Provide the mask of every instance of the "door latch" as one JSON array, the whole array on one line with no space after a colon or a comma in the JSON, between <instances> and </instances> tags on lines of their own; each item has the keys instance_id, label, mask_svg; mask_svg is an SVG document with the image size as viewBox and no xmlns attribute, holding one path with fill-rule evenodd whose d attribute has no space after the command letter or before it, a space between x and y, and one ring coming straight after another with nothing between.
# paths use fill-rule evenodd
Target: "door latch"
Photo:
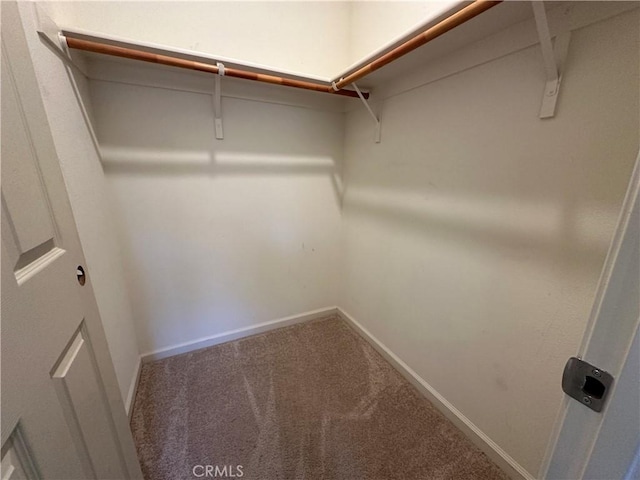
<instances>
[{"instance_id":1,"label":"door latch","mask_svg":"<svg viewBox=\"0 0 640 480\"><path fill-rule=\"evenodd\" d=\"M567 362L564 369L562 381L562 388L565 393L587 407L597 412L601 411L613 382L613 378L611 374L588 363L576 357L571 357Z\"/></svg>"}]
</instances>

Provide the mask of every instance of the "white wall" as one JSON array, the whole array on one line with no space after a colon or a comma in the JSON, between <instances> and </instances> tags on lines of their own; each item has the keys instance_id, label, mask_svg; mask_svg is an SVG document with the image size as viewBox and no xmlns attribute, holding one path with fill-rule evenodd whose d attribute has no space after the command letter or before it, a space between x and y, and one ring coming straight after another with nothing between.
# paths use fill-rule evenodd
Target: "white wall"
<instances>
[{"instance_id":1,"label":"white wall","mask_svg":"<svg viewBox=\"0 0 640 480\"><path fill-rule=\"evenodd\" d=\"M179 90L195 80L191 74L171 78L171 88L156 88L100 80L91 82L92 99L107 180L119 219L128 289L133 303L137 334L142 352L153 351L267 321L337 304L336 278L340 235L339 174L343 144L343 117L342 113L235 98L223 98L224 141L214 139L211 94ZM253 93L253 84L225 78L226 87ZM212 84L207 76L203 86Z\"/></svg>"},{"instance_id":2,"label":"white wall","mask_svg":"<svg viewBox=\"0 0 640 480\"><path fill-rule=\"evenodd\" d=\"M35 12L28 6L20 10L24 15L25 28L33 58L34 66L42 91L44 104L50 124L87 265L87 271L92 281L97 302L123 400L126 402L132 380L137 368L139 355L129 299L126 291L119 243L115 233L111 207L106 184L99 158L90 136L63 63L37 38Z\"/></svg>"},{"instance_id":3,"label":"white wall","mask_svg":"<svg viewBox=\"0 0 640 480\"><path fill-rule=\"evenodd\" d=\"M341 306L413 369L438 392L526 470L536 477L562 396L560 380L564 363L578 348L629 176L638 151L639 107L638 10L573 32L556 118L542 121L537 118L544 82L542 59L537 45L387 99L381 106L383 143L373 144L371 120L361 109L349 114L346 122L343 279Z\"/></svg>"},{"instance_id":4,"label":"white wall","mask_svg":"<svg viewBox=\"0 0 640 480\"><path fill-rule=\"evenodd\" d=\"M348 58L349 64L355 63L372 54L377 50L423 24L426 21L458 3L458 0L452 0L436 1L432 0L396 1L375 1L349 1L350 13L348 29L349 34L348 43Z\"/></svg>"},{"instance_id":5,"label":"white wall","mask_svg":"<svg viewBox=\"0 0 640 480\"><path fill-rule=\"evenodd\" d=\"M203 52L261 64L276 68L327 77L334 75L348 63L348 36L349 2L302 2L268 1L262 2L214 1L181 2L89 1L49 2L48 10L55 21L60 25Z\"/></svg>"}]
</instances>

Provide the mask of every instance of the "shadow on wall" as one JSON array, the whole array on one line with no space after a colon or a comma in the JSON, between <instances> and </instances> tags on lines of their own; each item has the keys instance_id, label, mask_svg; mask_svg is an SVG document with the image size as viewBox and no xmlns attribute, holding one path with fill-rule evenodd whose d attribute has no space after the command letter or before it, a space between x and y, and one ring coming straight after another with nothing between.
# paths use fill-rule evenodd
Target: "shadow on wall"
<instances>
[{"instance_id":1,"label":"shadow on wall","mask_svg":"<svg viewBox=\"0 0 640 480\"><path fill-rule=\"evenodd\" d=\"M102 164L112 192L127 262L126 268L141 350L147 352L266 321L336 304L335 281L338 256L341 198L341 160L343 152L343 114L223 96L224 140L215 140L211 95L109 82L91 81L91 95L102 156Z\"/></svg>"},{"instance_id":2,"label":"shadow on wall","mask_svg":"<svg viewBox=\"0 0 640 480\"><path fill-rule=\"evenodd\" d=\"M222 103L225 139L215 140L211 96L207 94L145 87L92 80L92 96L105 173L120 175L206 175L210 176L239 175L326 175L332 183L338 207L341 202L341 164L343 140L343 115L339 113L224 97Z\"/></svg>"},{"instance_id":3,"label":"shadow on wall","mask_svg":"<svg viewBox=\"0 0 640 480\"><path fill-rule=\"evenodd\" d=\"M350 186L344 202L344 213L351 218L361 217L376 222L384 222L390 230L410 232L458 246L462 249L484 248L502 256L536 260L542 263L568 263L581 270L600 267L609 242L608 231L598 231L588 217L594 213L586 206L581 208L577 206L565 208L551 199L542 199L538 202L490 197L465 197L460 194L453 195L449 192L438 192L435 187L430 193L419 194L381 188ZM612 205L609 220L616 217L615 205Z\"/></svg>"},{"instance_id":4,"label":"shadow on wall","mask_svg":"<svg viewBox=\"0 0 640 480\"><path fill-rule=\"evenodd\" d=\"M342 185L339 165L332 157L305 157L283 154L264 154L217 151L164 151L151 148L139 149L116 147L104 145L101 149L104 170L106 174L180 176L206 175L211 177L229 175L269 175L273 176L294 175L322 175L328 177L333 188L337 205L342 206Z\"/></svg>"},{"instance_id":5,"label":"shadow on wall","mask_svg":"<svg viewBox=\"0 0 640 480\"><path fill-rule=\"evenodd\" d=\"M561 263L579 270L599 271L608 247L637 150L631 134L635 121L623 120L630 98L637 106L637 95L609 99L609 110L583 102L593 85L569 68L556 118L539 120L539 50L534 46L519 53L387 99L383 106L383 142L375 147L367 141L370 134L368 119L360 112L351 113L346 123L346 180L343 204L345 216L366 218L373 224L378 221L386 223L384 229L420 234L424 240L459 246L460 250L482 248L484 253L498 257L528 258L550 265Z\"/></svg>"}]
</instances>

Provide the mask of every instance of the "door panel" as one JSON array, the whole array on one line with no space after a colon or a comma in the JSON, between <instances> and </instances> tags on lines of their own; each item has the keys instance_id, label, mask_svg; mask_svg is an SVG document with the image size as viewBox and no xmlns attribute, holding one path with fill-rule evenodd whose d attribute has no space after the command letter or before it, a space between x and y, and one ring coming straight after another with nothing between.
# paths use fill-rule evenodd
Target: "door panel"
<instances>
[{"instance_id":1,"label":"door panel","mask_svg":"<svg viewBox=\"0 0 640 480\"><path fill-rule=\"evenodd\" d=\"M17 427L3 449L0 462L0 478L3 480L29 480L37 477L37 473L34 469L32 460L22 438L20 430Z\"/></svg>"},{"instance_id":2,"label":"door panel","mask_svg":"<svg viewBox=\"0 0 640 480\"><path fill-rule=\"evenodd\" d=\"M4 126L6 130L1 148L3 161L2 165L4 174L8 179L3 185L2 192L11 229L18 251L22 255L53 239L54 233L51 215L40 178L35 154L26 129L26 122L16 96L14 84L4 57L2 63L2 90L11 90L11 93L3 92L3 98L6 102L3 106L3 114L16 121L6 122ZM11 211L29 211L29 216L21 215L11 216Z\"/></svg>"},{"instance_id":3,"label":"door panel","mask_svg":"<svg viewBox=\"0 0 640 480\"><path fill-rule=\"evenodd\" d=\"M0 327L2 376L1 387L2 478L109 479L142 478L94 297L89 270L84 260L32 59L26 33L35 36L37 32L25 32L20 10L34 7L3 1L1 12L2 62L1 104L2 202L2 320ZM84 265L88 280L82 287L76 279L76 267Z\"/></svg>"},{"instance_id":4,"label":"door panel","mask_svg":"<svg viewBox=\"0 0 640 480\"><path fill-rule=\"evenodd\" d=\"M79 326L82 313L72 289L62 287L52 288L56 278L63 276L68 255L64 255L19 287L10 263L5 261L7 253L3 240L2 283L2 310L1 339L2 373L1 410L3 450L6 444L6 437L13 436L19 430L38 474L37 478L67 478L72 479L93 478L87 476L73 442L67 422L52 383L50 372L68 340L63 331L72 326L73 322L58 322L60 318L77 318ZM48 288L49 295L33 295ZM64 303L64 297L72 300Z\"/></svg>"},{"instance_id":5,"label":"door panel","mask_svg":"<svg viewBox=\"0 0 640 480\"><path fill-rule=\"evenodd\" d=\"M27 130L26 119L18 101L16 87L5 55L3 55L1 71L2 81L2 114L15 121L3 122L1 154L3 176L5 180L2 184L2 196L3 238L10 253L5 260L10 262L14 267L14 273L19 283L26 280L40 269L45 267L64 252L57 245L55 225L41 178L36 155ZM29 215L20 214L11 216L13 212L29 211Z\"/></svg>"},{"instance_id":6,"label":"door panel","mask_svg":"<svg viewBox=\"0 0 640 480\"><path fill-rule=\"evenodd\" d=\"M108 404L95 365L95 358L83 325L75 335L52 373L60 401L64 409L78 450L84 452L83 456L89 460L85 466L93 475L102 478L125 478L126 468L121 462L118 446L115 442L115 434L104 434L113 431L109 421Z\"/></svg>"}]
</instances>

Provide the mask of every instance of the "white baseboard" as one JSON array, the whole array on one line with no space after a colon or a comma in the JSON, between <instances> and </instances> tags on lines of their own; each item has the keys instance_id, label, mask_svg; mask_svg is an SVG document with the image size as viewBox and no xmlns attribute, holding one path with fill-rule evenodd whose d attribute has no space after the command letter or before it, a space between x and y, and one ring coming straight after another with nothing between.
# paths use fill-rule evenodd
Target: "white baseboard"
<instances>
[{"instance_id":1,"label":"white baseboard","mask_svg":"<svg viewBox=\"0 0 640 480\"><path fill-rule=\"evenodd\" d=\"M132 408L135 397L140 376L142 360L139 356L136 367L129 389L126 399L125 404L125 411L130 420L131 417Z\"/></svg>"},{"instance_id":2,"label":"white baseboard","mask_svg":"<svg viewBox=\"0 0 640 480\"><path fill-rule=\"evenodd\" d=\"M495 463L507 473L512 479L520 479L533 480L533 476L529 473L485 434L414 371L357 321L338 306L336 309L339 316L348 324L377 351L414 386L446 417L457 427L479 448Z\"/></svg>"},{"instance_id":3,"label":"white baseboard","mask_svg":"<svg viewBox=\"0 0 640 480\"><path fill-rule=\"evenodd\" d=\"M146 362L153 361L193 351L250 336L266 332L272 330L292 325L317 319L337 313L337 307L328 307L320 309L270 321L238 329L207 337L202 338L149 352L141 355L142 362Z\"/></svg>"}]
</instances>

